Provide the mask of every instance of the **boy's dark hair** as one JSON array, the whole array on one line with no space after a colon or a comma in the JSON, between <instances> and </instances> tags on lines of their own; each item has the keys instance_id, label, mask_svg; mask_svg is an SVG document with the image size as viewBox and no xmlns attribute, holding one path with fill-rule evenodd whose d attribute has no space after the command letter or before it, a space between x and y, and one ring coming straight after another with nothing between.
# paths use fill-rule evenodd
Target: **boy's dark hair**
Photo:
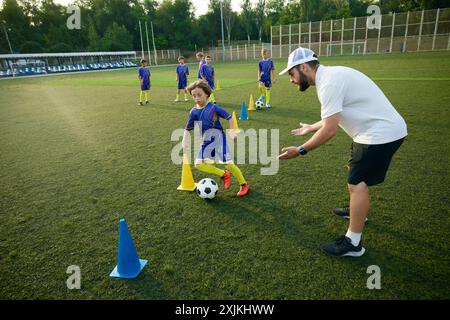
<instances>
[{"instance_id":1,"label":"boy's dark hair","mask_svg":"<svg viewBox=\"0 0 450 320\"><path fill-rule=\"evenodd\" d=\"M195 89L199 88L203 90L208 97L212 94L212 90L208 83L206 81L202 80L198 80L196 81L187 87L187 91L191 94L191 92Z\"/></svg>"},{"instance_id":2,"label":"boy's dark hair","mask_svg":"<svg viewBox=\"0 0 450 320\"><path fill-rule=\"evenodd\" d=\"M141 65L142 63L146 63L147 61L145 59L141 59L140 61Z\"/></svg>"},{"instance_id":3,"label":"boy's dark hair","mask_svg":"<svg viewBox=\"0 0 450 320\"><path fill-rule=\"evenodd\" d=\"M211 55L207 54L206 54L205 58L209 58L212 59Z\"/></svg>"},{"instance_id":4,"label":"boy's dark hair","mask_svg":"<svg viewBox=\"0 0 450 320\"><path fill-rule=\"evenodd\" d=\"M201 52L199 52L195 55L198 57L203 57L203 53Z\"/></svg>"},{"instance_id":5,"label":"boy's dark hair","mask_svg":"<svg viewBox=\"0 0 450 320\"><path fill-rule=\"evenodd\" d=\"M179 56L178 59L178 61L182 60L180 59L185 60L184 56Z\"/></svg>"}]
</instances>

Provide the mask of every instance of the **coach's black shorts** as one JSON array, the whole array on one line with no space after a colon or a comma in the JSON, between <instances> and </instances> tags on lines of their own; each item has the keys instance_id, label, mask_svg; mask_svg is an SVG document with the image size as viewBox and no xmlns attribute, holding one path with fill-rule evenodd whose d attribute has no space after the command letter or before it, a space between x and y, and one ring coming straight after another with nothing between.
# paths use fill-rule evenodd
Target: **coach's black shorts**
<instances>
[{"instance_id":1,"label":"coach's black shorts","mask_svg":"<svg viewBox=\"0 0 450 320\"><path fill-rule=\"evenodd\" d=\"M395 153L404 141L404 138L385 144L371 145L363 144L352 142L350 158L348 162L349 171L348 176L348 183L354 185L364 182L369 186L371 186L382 183L384 180L392 158Z\"/></svg>"}]
</instances>

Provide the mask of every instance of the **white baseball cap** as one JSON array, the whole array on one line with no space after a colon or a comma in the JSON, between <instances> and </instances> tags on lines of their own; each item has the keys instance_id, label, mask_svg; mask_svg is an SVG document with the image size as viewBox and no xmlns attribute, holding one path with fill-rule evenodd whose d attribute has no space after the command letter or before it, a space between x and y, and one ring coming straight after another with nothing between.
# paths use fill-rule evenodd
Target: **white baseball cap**
<instances>
[{"instance_id":1,"label":"white baseball cap","mask_svg":"<svg viewBox=\"0 0 450 320\"><path fill-rule=\"evenodd\" d=\"M314 57L315 53L311 50L307 48L304 48L300 47L291 52L288 58L288 63L286 68L279 73L279 75L283 75L289 71L292 68L296 66L310 61L317 60L318 60L317 57Z\"/></svg>"}]
</instances>

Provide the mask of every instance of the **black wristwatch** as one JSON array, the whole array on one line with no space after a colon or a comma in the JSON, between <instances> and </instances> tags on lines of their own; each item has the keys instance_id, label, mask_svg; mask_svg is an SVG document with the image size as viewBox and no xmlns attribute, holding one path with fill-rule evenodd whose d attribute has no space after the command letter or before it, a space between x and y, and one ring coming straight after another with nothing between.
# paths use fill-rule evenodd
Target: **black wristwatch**
<instances>
[{"instance_id":1,"label":"black wristwatch","mask_svg":"<svg viewBox=\"0 0 450 320\"><path fill-rule=\"evenodd\" d=\"M308 151L302 146L301 145L298 149L298 152L302 155L306 155Z\"/></svg>"}]
</instances>

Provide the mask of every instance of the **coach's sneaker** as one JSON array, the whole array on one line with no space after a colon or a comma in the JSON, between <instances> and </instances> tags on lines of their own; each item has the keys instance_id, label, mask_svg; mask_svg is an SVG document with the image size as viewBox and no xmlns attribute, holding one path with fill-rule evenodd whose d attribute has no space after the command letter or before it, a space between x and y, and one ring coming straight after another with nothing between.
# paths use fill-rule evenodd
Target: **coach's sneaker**
<instances>
[{"instance_id":1,"label":"coach's sneaker","mask_svg":"<svg viewBox=\"0 0 450 320\"><path fill-rule=\"evenodd\" d=\"M229 189L231 184L231 175L230 171L226 170L225 171L225 172L223 176L221 178L223 182L224 186L225 189Z\"/></svg>"},{"instance_id":2,"label":"coach's sneaker","mask_svg":"<svg viewBox=\"0 0 450 320\"><path fill-rule=\"evenodd\" d=\"M333 213L339 217L347 219L350 219L350 214L349 209L348 207L345 207L341 208L336 208L332 209ZM367 223L368 219L367 216L365 220Z\"/></svg>"},{"instance_id":3,"label":"coach's sneaker","mask_svg":"<svg viewBox=\"0 0 450 320\"><path fill-rule=\"evenodd\" d=\"M267 110L268 109L272 108L271 107L271 106L268 102L266 105Z\"/></svg>"},{"instance_id":4,"label":"coach's sneaker","mask_svg":"<svg viewBox=\"0 0 450 320\"><path fill-rule=\"evenodd\" d=\"M362 247L362 239L356 247L351 243L351 239L345 236L343 236L328 244L322 246L322 251L331 256L341 257L345 256L358 257L362 256L365 252L365 248Z\"/></svg>"}]
</instances>

